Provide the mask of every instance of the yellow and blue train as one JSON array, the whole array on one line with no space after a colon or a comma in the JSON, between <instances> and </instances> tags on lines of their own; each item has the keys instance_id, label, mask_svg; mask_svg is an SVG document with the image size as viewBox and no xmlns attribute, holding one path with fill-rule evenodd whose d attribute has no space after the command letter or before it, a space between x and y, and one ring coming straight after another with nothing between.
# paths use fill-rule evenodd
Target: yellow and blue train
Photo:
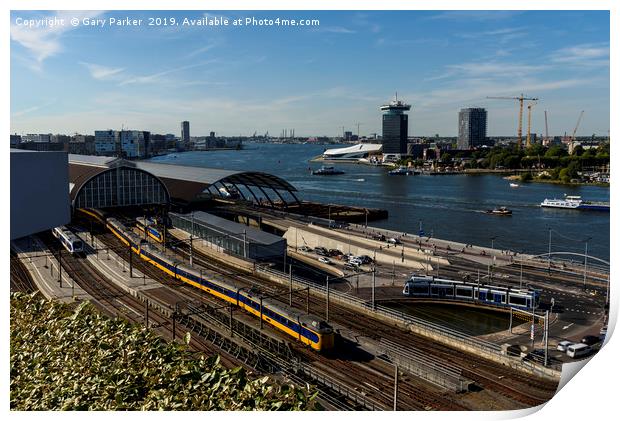
<instances>
[{"instance_id":1,"label":"yellow and blue train","mask_svg":"<svg viewBox=\"0 0 620 421\"><path fill-rule=\"evenodd\" d=\"M146 218L138 217L136 219L136 223L140 230L144 232L151 238L159 243L163 243L164 240L162 232L156 229L157 224L154 220L150 218Z\"/></svg>"},{"instance_id":2,"label":"yellow and blue train","mask_svg":"<svg viewBox=\"0 0 620 421\"><path fill-rule=\"evenodd\" d=\"M114 235L142 259L175 278L211 294L223 300L231 303L264 320L279 330L318 351L326 351L332 349L335 344L335 334L331 326L321 318L300 312L288 307L269 298L265 298L250 289L236 284L232 281L204 277L196 270L164 255L144 240L129 230L120 222L114 218L108 218L98 210L80 209L81 212L95 218L105 225Z\"/></svg>"}]
</instances>

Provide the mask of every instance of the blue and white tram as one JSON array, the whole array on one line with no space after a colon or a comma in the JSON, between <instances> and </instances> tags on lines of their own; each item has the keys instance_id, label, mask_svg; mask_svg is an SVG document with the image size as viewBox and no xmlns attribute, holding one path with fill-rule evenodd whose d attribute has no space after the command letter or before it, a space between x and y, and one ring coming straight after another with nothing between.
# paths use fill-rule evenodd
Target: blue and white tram
<instances>
[{"instance_id":1,"label":"blue and white tram","mask_svg":"<svg viewBox=\"0 0 620 421\"><path fill-rule=\"evenodd\" d=\"M53 228L52 233L62 244L70 253L83 253L83 244L82 240L77 237L74 233L64 226L61 226Z\"/></svg>"},{"instance_id":2,"label":"blue and white tram","mask_svg":"<svg viewBox=\"0 0 620 421\"><path fill-rule=\"evenodd\" d=\"M533 310L538 306L539 300L539 291L528 289L523 289L481 284L469 282L436 278L428 276L413 276L404 284L403 295L412 297L467 301L475 302L480 304L504 307L510 307L527 310Z\"/></svg>"}]
</instances>

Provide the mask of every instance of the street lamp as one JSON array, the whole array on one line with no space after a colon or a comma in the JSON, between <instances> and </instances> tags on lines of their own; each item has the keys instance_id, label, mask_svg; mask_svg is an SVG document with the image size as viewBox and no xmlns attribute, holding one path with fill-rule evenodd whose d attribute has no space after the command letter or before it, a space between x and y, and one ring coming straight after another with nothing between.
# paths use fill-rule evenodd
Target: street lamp
<instances>
[{"instance_id":1,"label":"street lamp","mask_svg":"<svg viewBox=\"0 0 620 421\"><path fill-rule=\"evenodd\" d=\"M548 269L549 273L551 269L551 259L550 261L551 255L551 227L548 227L549 240L548 247Z\"/></svg>"},{"instance_id":2,"label":"street lamp","mask_svg":"<svg viewBox=\"0 0 620 421\"><path fill-rule=\"evenodd\" d=\"M493 252L494 250L494 242L497 237L498 236L493 236L492 238L491 236L491 241L492 245L491 243L492 247L491 246L492 250Z\"/></svg>"},{"instance_id":3,"label":"street lamp","mask_svg":"<svg viewBox=\"0 0 620 421\"><path fill-rule=\"evenodd\" d=\"M584 291L586 288L587 268L588 248L588 243L592 238L593 237L588 237L585 241L585 249L584 268L583 285Z\"/></svg>"}]
</instances>

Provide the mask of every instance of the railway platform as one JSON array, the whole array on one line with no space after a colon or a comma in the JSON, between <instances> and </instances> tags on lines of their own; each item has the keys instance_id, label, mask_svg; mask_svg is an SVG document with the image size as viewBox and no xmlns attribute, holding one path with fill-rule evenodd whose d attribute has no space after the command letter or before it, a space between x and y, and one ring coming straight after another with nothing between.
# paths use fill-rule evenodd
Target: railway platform
<instances>
[{"instance_id":1,"label":"railway platform","mask_svg":"<svg viewBox=\"0 0 620 421\"><path fill-rule=\"evenodd\" d=\"M61 271L61 278L59 278L59 266L57 258L43 243L40 239L35 236L19 239L11 242L11 246L30 274L39 291L48 299L67 303L79 300L86 300L91 297L78 285L74 281L65 271Z\"/></svg>"},{"instance_id":2,"label":"railway platform","mask_svg":"<svg viewBox=\"0 0 620 421\"><path fill-rule=\"evenodd\" d=\"M81 238L84 243L86 252L86 258L92 266L98 270L104 276L126 291L142 291L151 289L161 287L160 283L147 276L133 267L130 275L129 265L125 260L97 239L93 238L91 243L86 233L77 233L76 235Z\"/></svg>"}]
</instances>

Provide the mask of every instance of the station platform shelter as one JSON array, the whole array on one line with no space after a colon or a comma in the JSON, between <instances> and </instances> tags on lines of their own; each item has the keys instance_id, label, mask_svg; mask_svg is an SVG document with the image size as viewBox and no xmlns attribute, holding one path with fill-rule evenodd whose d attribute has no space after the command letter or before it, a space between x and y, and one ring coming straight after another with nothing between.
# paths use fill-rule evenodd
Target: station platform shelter
<instances>
[{"instance_id":1,"label":"station platform shelter","mask_svg":"<svg viewBox=\"0 0 620 421\"><path fill-rule=\"evenodd\" d=\"M232 221L201 211L197 211L189 214L169 213L169 217L173 226L189 233L195 238L199 238L224 252L240 257L257 261L280 261L284 258L287 248L287 243L284 238Z\"/></svg>"}]
</instances>

